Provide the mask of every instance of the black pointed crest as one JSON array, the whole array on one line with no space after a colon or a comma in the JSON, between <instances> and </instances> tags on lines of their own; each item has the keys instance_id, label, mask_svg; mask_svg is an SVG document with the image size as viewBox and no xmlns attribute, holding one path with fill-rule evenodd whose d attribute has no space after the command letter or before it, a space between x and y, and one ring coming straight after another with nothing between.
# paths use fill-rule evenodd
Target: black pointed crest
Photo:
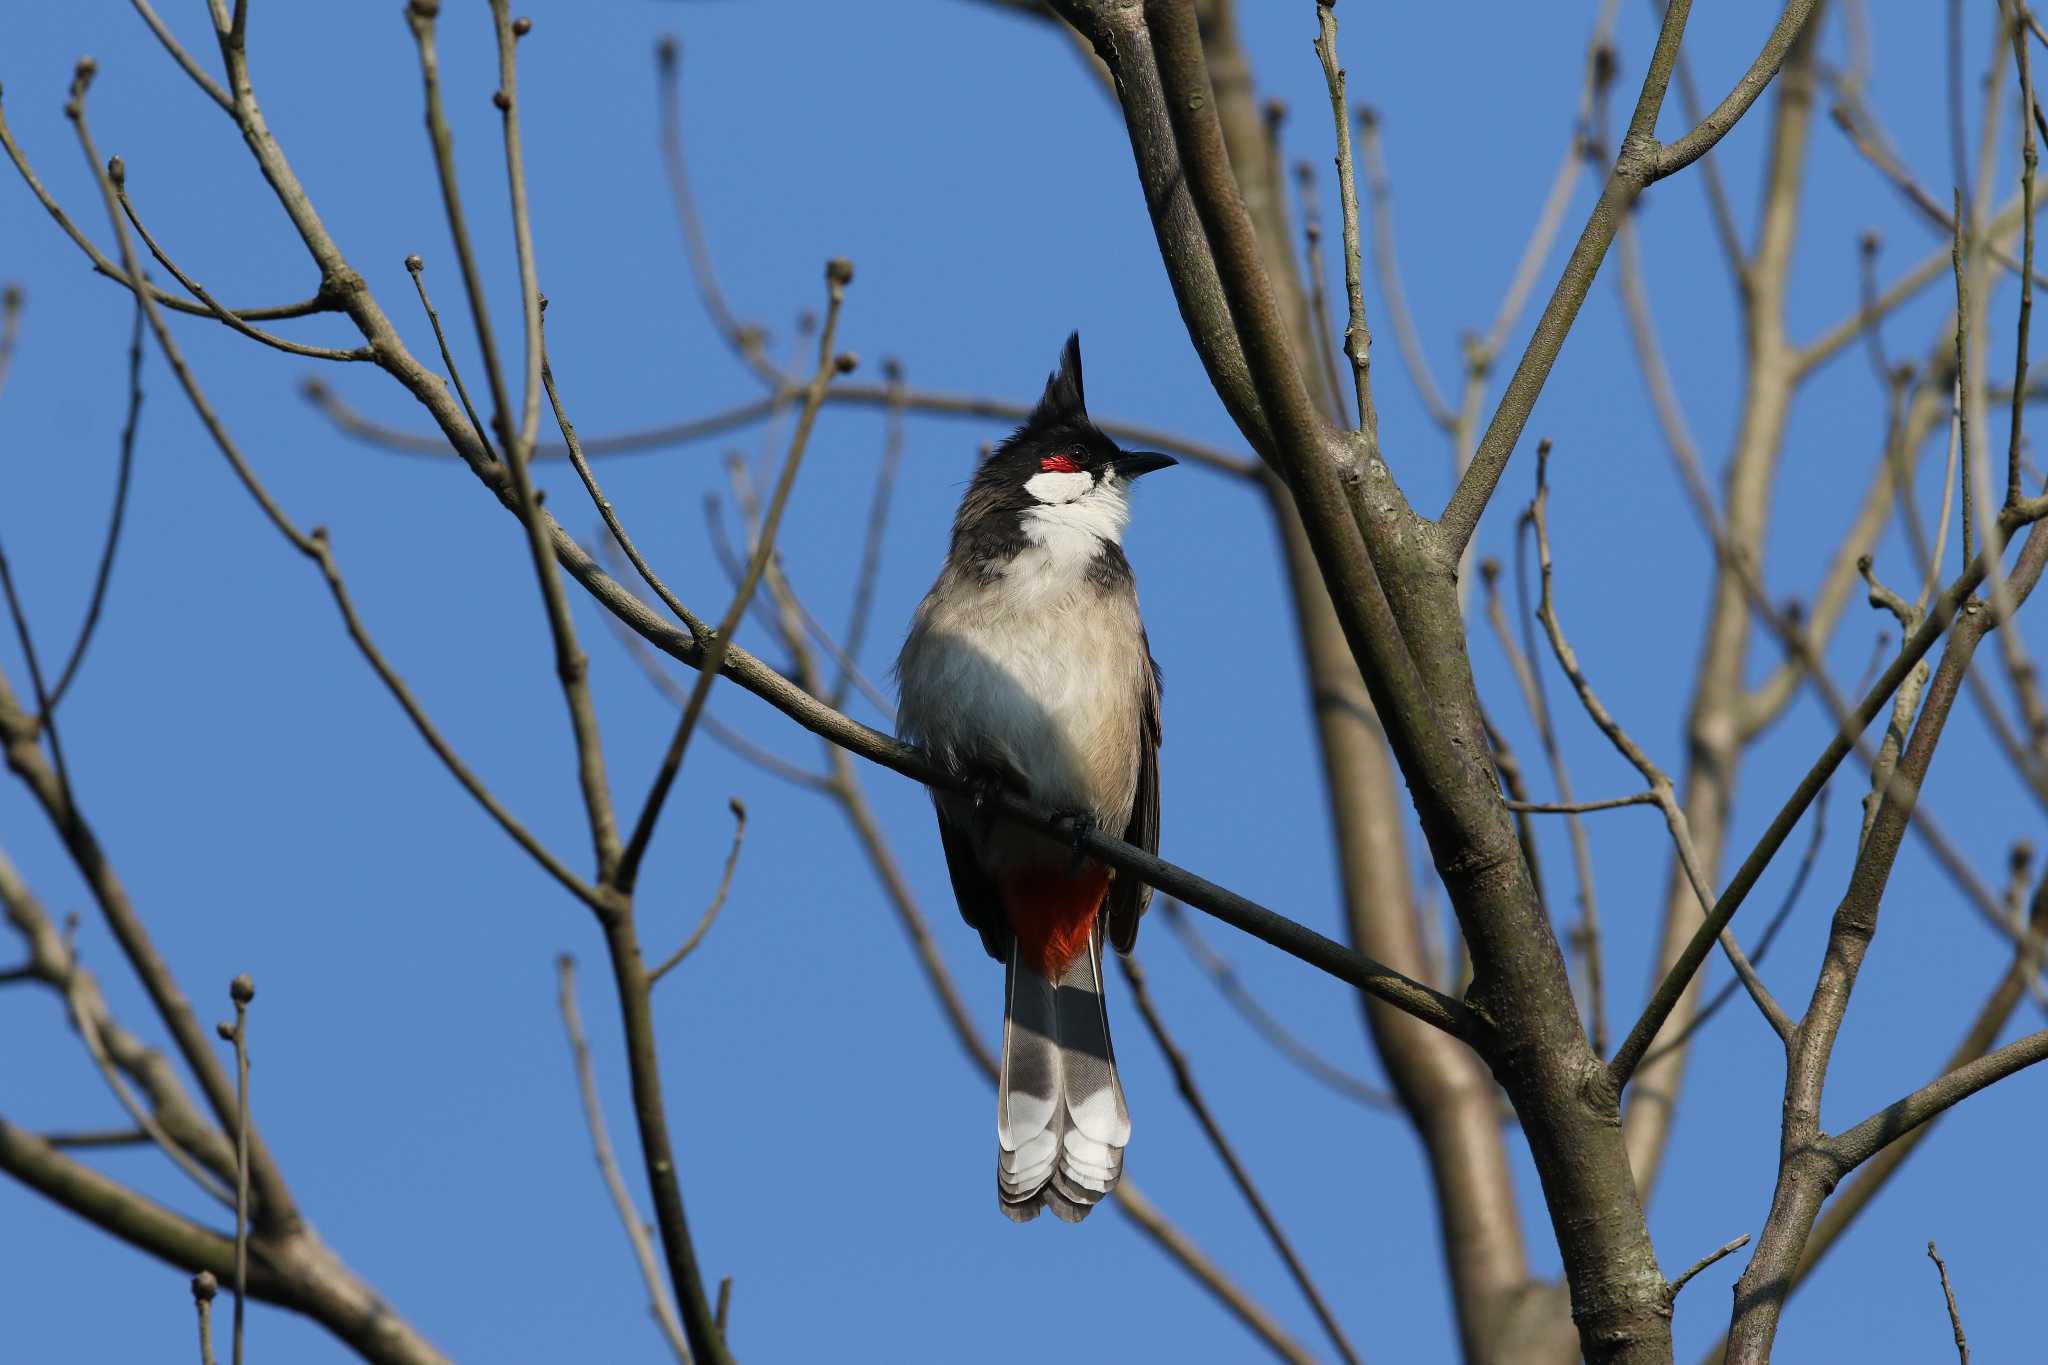
<instances>
[{"instance_id":1,"label":"black pointed crest","mask_svg":"<svg viewBox=\"0 0 2048 1365\"><path fill-rule=\"evenodd\" d=\"M1052 421L1086 421L1086 415L1082 368L1078 332L1070 333L1062 350L1059 369L1050 376L1042 396L1030 419L1030 424Z\"/></svg>"}]
</instances>

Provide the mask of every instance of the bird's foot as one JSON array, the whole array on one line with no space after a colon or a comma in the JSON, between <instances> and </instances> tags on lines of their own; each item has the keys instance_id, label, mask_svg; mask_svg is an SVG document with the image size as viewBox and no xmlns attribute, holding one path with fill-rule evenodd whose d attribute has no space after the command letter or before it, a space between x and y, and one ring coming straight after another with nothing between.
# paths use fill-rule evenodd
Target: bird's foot
<instances>
[{"instance_id":1,"label":"bird's foot","mask_svg":"<svg viewBox=\"0 0 2048 1365\"><path fill-rule=\"evenodd\" d=\"M1086 858L1084 847L1086 837L1098 829L1098 822L1092 814L1086 811L1068 811L1058 817L1064 825L1071 842L1072 855L1068 869L1068 876L1078 875Z\"/></svg>"},{"instance_id":2,"label":"bird's foot","mask_svg":"<svg viewBox=\"0 0 2048 1365\"><path fill-rule=\"evenodd\" d=\"M990 830L998 807L997 802L1007 785L999 774L986 769L976 769L967 774L967 793L971 803L980 836L985 838Z\"/></svg>"}]
</instances>

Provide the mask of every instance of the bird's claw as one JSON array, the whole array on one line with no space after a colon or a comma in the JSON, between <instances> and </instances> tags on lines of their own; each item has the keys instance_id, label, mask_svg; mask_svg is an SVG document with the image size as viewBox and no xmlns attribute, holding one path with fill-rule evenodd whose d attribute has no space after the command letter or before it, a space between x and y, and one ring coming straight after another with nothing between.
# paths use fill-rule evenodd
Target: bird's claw
<instances>
[{"instance_id":1,"label":"bird's claw","mask_svg":"<svg viewBox=\"0 0 2048 1365\"><path fill-rule=\"evenodd\" d=\"M1066 824L1071 843L1072 855L1068 870L1069 876L1078 875L1085 860L1084 845L1087 837L1097 829L1097 822L1093 815L1084 811L1066 812L1061 818Z\"/></svg>"},{"instance_id":2,"label":"bird's claw","mask_svg":"<svg viewBox=\"0 0 2048 1365\"><path fill-rule=\"evenodd\" d=\"M967 791L981 834L985 837L993 823L996 810L996 801L1003 791L1005 784L999 776L987 771L977 771L969 775L967 782Z\"/></svg>"}]
</instances>

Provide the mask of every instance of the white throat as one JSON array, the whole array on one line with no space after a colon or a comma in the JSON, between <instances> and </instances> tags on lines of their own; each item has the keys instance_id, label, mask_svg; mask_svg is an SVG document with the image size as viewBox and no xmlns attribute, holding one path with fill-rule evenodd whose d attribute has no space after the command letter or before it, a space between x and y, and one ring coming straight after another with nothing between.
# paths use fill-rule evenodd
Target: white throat
<instances>
[{"instance_id":1,"label":"white throat","mask_svg":"<svg viewBox=\"0 0 2048 1365\"><path fill-rule=\"evenodd\" d=\"M1076 555L1085 563L1102 543L1117 544L1130 515L1123 481L1112 477L1096 482L1087 474L1054 472L1037 474L1025 487L1039 502L1023 513L1022 526L1028 539L1056 559Z\"/></svg>"}]
</instances>

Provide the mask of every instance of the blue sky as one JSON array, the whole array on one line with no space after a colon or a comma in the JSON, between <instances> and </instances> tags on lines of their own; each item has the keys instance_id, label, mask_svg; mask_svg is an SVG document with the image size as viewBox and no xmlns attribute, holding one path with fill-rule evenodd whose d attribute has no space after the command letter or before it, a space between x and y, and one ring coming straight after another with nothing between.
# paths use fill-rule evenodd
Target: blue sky
<instances>
[{"instance_id":1,"label":"blue sky","mask_svg":"<svg viewBox=\"0 0 2048 1365\"><path fill-rule=\"evenodd\" d=\"M316 574L259 518L152 355L133 506L103 628L62 719L80 798L203 1018L239 970L254 974L255 1112L319 1232L428 1336L463 1361L659 1360L640 1285L591 1161L551 992L557 951L585 960L583 1006L616 1133L629 1129L616 1027L593 925L448 779L351 649ZM682 36L688 146L727 296L786 342L832 254L858 264L841 335L871 378L892 354L917 385L1030 399L1073 328L1081 330L1093 409L1240 447L1180 328L1112 107L1056 33L976 4L655 4L537 5L521 65L535 229L556 374L586 436L702 414L756 393L706 320L684 266L654 151L653 41ZM699 741L650 858L641 905L650 952L689 932L725 852L733 794L754 813L730 905L656 1003L679 1158L701 1258L734 1280L733 1342L747 1359L1247 1359L1257 1344L1115 1214L1015 1229L989 1206L990 1094L947 1033L846 827L832 808ZM367 623L453 741L509 805L573 862L586 856L569 745L523 541L461 467L372 451L331 432L295 392L312 365L186 320L178 332L226 419L291 515L328 528ZM1334 935L1342 931L1312 738L1269 525L1251 493L1187 467L1145 482L1128 541L1167 690L1163 854ZM1569 131L1591 7L1344 7L1352 93L1384 111L1408 291L1438 375L1455 374L1459 333L1488 325ZM1361 1350L1384 1361L1446 1359L1453 1341L1423 1162L1403 1122L1337 1100L1258 1042L1158 924L1140 943L1160 1001L1217 1109ZM1557 439L1552 506L1561 608L1582 659L1615 712L1675 772L1709 562L1642 398L1610 275L1602 275L1529 428ZM94 125L159 240L217 295L234 302L303 297L313 272L234 134L122 6L15 13L0 68L14 128L73 216L110 241L59 105L75 57L99 58ZM2016 1359L2037 1337L2039 1189L2009 1176L2047 1112L2041 1075L2021 1076L1954 1113L1788 1312L1781 1358L1922 1361L1948 1348L1926 1240L1940 1241L1983 1357ZM0 529L46 651L67 644L89 588L121 423L128 310L9 178L0 196L0 275L28 287L22 347L0 409ZM321 212L417 353L433 353L400 261L415 250L477 376L420 121L413 51L397 7L251 7L258 95ZM1909 845L1837 1054L1826 1119L1839 1128L1929 1078L2003 967L2005 950ZM0 1184L10 1354L28 1362L177 1356L191 1336L184 1282L10 1184ZM1651 1227L1668 1272L1762 1222L1774 1169L1781 1064L1763 1024L1738 1001L1705 1035ZM1158 1202L1314 1350L1317 1329L1198 1133L1133 1011L1111 992L1136 1129L1128 1166ZM1651 288L1690 419L1716 464L1733 434L1740 340L1695 172L1653 189L1640 212ZM1820 373L1793 414L1768 558L1774 594L1809 592L1879 449L1881 396L1855 353ZM1820 119L1789 306L1793 337L1809 338L1854 309L1856 234L1881 230L1887 279L1941 243ZM872 412L824 417L782 535L792 578L825 621L843 621L883 424ZM913 420L866 664L879 678L932 572L973 454L996 424ZM699 507L721 483L717 442L605 463L606 487L665 578L705 615L725 600ZM0 1113L33 1128L106 1126L118 1115L46 993L0 991ZM502 323L516 316L483 5L450 6L441 41L467 195ZM1613 1015L1630 1019L1644 989L1668 847L1651 813L1594 818ZM1945 194L1940 7L1874 5L1874 99L1909 163ZM1967 715L1938 758L1930 796L1987 878L2040 819ZM872 768L866 784L971 1004L994 1033L1000 976L954 913L923 793ZM81 949L131 1028L151 1022L79 883L17 785L0 783L0 842L53 910L82 912ZM578 600L617 791L631 810L658 760L673 714ZM1279 1014L1347 1067L1377 1070L1345 989L1219 926L1209 933ZM1289 157L1329 155L1311 4L1243 7L1260 88L1290 102ZM1441 505L1448 462L1401 366L1374 287L1382 440L1418 507ZM1802 1003L1850 858L1856 792L1843 784L1811 889L1763 972L1782 999ZM1826 732L1803 701L1747 761L1733 847L1746 848ZM1726 88L1776 15L1755 3L1700 7L1687 46L1704 89ZM1695 1358L1723 1325L1738 1256L1702 1274L1678 1304L1679 1358ZM1752 223L1768 100L1717 152L1745 229ZM316 1327L257 1308L253 1359L345 1359ZM715 712L780 753L811 763L816 745L758 702L721 688ZM1562 718L1584 796L1636 785L1580 715ZM376 371L329 368L322 377L368 414L420 428L408 399ZM1505 557L1534 465L1521 451L1480 536ZM1939 285L1886 328L1896 355L1924 355L1944 308ZM1481 691L1534 755L1499 653L1474 644ZM157 1156L126 1151L104 1169L197 1211ZM1855 609L1830 660L1859 676L1880 624ZM1652 15L1622 6L1622 93L1648 53ZM1517 1153L1534 1260L1556 1270L1532 1175ZM592 521L566 468L541 477L571 527ZM1562 827L1543 829L1553 901L1568 900ZM2009 367L2011 297L1994 311L1994 374ZM196 4L168 14L195 49L208 37ZM1989 7L1972 7L1972 70L1988 39ZM1908 557L1893 537L1878 561L1900 583ZM292 334L347 345L333 319ZM11 637L0 661L26 690Z\"/></svg>"}]
</instances>

